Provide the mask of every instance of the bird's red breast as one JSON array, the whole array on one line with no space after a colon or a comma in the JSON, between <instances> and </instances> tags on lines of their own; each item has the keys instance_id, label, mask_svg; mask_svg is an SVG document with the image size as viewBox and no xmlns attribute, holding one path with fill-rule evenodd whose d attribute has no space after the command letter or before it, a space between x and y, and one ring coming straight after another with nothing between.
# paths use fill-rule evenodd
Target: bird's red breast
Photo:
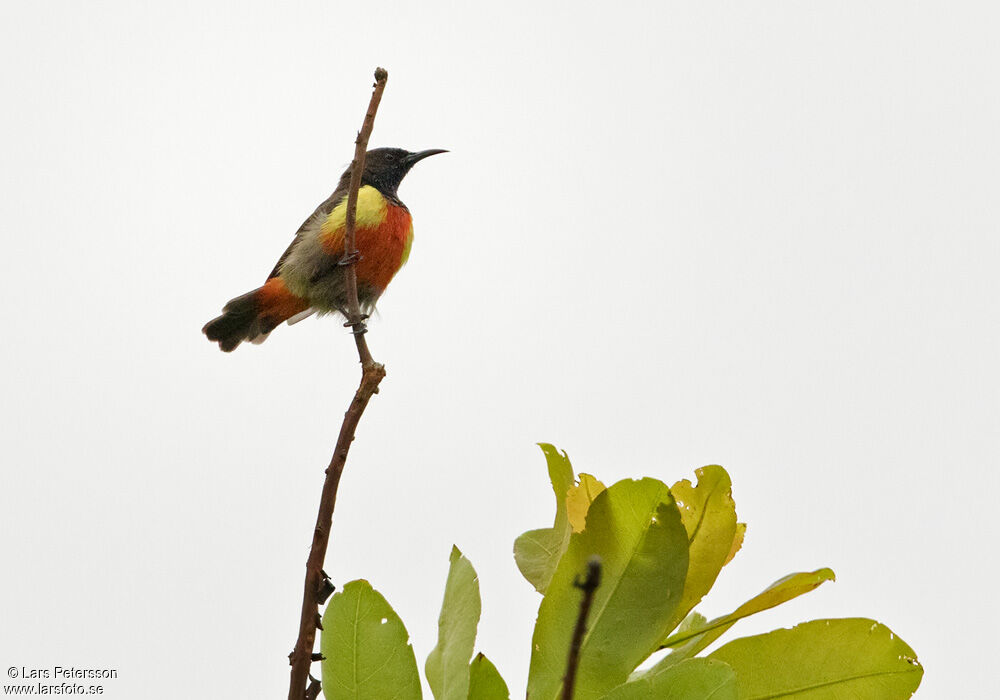
<instances>
[{"instance_id":1,"label":"bird's red breast","mask_svg":"<svg viewBox=\"0 0 1000 700\"><path fill-rule=\"evenodd\" d=\"M321 312L342 311L346 303L346 268L338 264L344 257L346 218L346 196L327 213L307 221L300 230L297 238L279 264L278 273L293 294L309 301L309 306ZM359 298L363 311L368 312L407 259L412 239L412 222L408 209L396 200L386 197L376 187L364 186L359 190L356 214L356 242L359 258L355 263Z\"/></svg>"},{"instance_id":2,"label":"bird's red breast","mask_svg":"<svg viewBox=\"0 0 1000 700\"><path fill-rule=\"evenodd\" d=\"M383 200L385 204L384 214L380 223L371 222L356 228L356 246L360 256L355 266L358 282L382 291L406 261L412 241L412 221L410 213L405 207ZM338 258L344 256L344 227L338 227L320 238L325 254Z\"/></svg>"}]
</instances>

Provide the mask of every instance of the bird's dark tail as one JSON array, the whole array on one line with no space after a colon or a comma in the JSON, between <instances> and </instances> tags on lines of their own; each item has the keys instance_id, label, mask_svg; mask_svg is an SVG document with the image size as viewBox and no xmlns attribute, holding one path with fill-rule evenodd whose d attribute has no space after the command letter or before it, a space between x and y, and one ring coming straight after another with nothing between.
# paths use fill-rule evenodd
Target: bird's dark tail
<instances>
[{"instance_id":1,"label":"bird's dark tail","mask_svg":"<svg viewBox=\"0 0 1000 700\"><path fill-rule=\"evenodd\" d=\"M280 278L276 277L268 280L264 286L229 301L225 306L221 315L206 324L202 330L209 340L218 343L222 351L231 352L243 341L262 342L273 329L282 322L307 310L310 306L308 301L291 293Z\"/></svg>"}]
</instances>

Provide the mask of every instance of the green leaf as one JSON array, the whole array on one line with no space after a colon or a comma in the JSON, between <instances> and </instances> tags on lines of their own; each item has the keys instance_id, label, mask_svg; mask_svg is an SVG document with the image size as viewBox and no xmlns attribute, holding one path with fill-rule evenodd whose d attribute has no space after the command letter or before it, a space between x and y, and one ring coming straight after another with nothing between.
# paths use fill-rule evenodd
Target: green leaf
<instances>
[{"instance_id":1,"label":"green leaf","mask_svg":"<svg viewBox=\"0 0 1000 700\"><path fill-rule=\"evenodd\" d=\"M480 652L470 664L470 684L468 700L509 700L509 691L506 684L493 664Z\"/></svg>"},{"instance_id":2,"label":"green leaf","mask_svg":"<svg viewBox=\"0 0 1000 700\"><path fill-rule=\"evenodd\" d=\"M474 650L476 631L481 611L480 595L477 575L471 563L454 545L450 557L450 565L440 617L438 642L426 660L425 673L433 694L437 700L467 700L470 684L470 660Z\"/></svg>"},{"instance_id":3,"label":"green leaf","mask_svg":"<svg viewBox=\"0 0 1000 700\"><path fill-rule=\"evenodd\" d=\"M533 585L538 592L544 594L550 582L556 566L569 541L569 527L567 523L565 528L543 528L525 532L515 540L514 555L516 563L523 576Z\"/></svg>"},{"instance_id":4,"label":"green leaf","mask_svg":"<svg viewBox=\"0 0 1000 700\"><path fill-rule=\"evenodd\" d=\"M733 640L707 657L723 661L735 670L740 699L795 698L814 700L891 700L909 698L919 686L923 671L912 649L882 624L862 618L819 620L803 623L791 629L781 629L765 634Z\"/></svg>"},{"instance_id":5,"label":"green leaf","mask_svg":"<svg viewBox=\"0 0 1000 700\"><path fill-rule=\"evenodd\" d=\"M663 642L663 647L672 647L676 650L654 666L653 670L672 666L683 660L694 656L721 636L740 619L774 607L813 590L826 581L835 579L834 572L827 567L816 571L791 574L775 582L762 592L739 607L730 614L711 620L700 628L677 633Z\"/></svg>"},{"instance_id":6,"label":"green leaf","mask_svg":"<svg viewBox=\"0 0 1000 700\"><path fill-rule=\"evenodd\" d=\"M696 630L696 634L700 634L708 623L707 618L696 611L692 611L681 623L677 628L674 635L670 639L677 639L682 641L672 642L671 647L681 643L683 640L688 638L687 633Z\"/></svg>"},{"instance_id":7,"label":"green leaf","mask_svg":"<svg viewBox=\"0 0 1000 700\"><path fill-rule=\"evenodd\" d=\"M659 700L738 700L736 673L727 664L716 660L699 658L685 661L673 667L655 674L651 674L617 687L601 700L648 700L652 698Z\"/></svg>"},{"instance_id":8,"label":"green leaf","mask_svg":"<svg viewBox=\"0 0 1000 700\"><path fill-rule=\"evenodd\" d=\"M701 600L710 590L723 566L727 561L736 544L738 533L735 505L731 493L732 484L728 474L722 466L712 465L696 470L697 486L685 479L678 482L671 487L671 492L675 499L689 539L689 565L682 599L671 622L668 631L673 629ZM741 532L738 540L742 543Z\"/></svg>"},{"instance_id":9,"label":"green leaf","mask_svg":"<svg viewBox=\"0 0 1000 700\"><path fill-rule=\"evenodd\" d=\"M581 591L573 586L576 577L585 571L586 562L595 554L602 559L602 580L594 598L580 652L575 700L598 698L625 681L632 670L655 649L666 633L665 626L680 601L688 563L687 534L668 488L662 482L648 478L640 481L622 480L599 494L590 507L583 533L574 533L543 598L533 636L527 695L534 700L552 700L559 696L571 639L580 606Z\"/></svg>"},{"instance_id":10,"label":"green leaf","mask_svg":"<svg viewBox=\"0 0 1000 700\"><path fill-rule=\"evenodd\" d=\"M360 580L349 583L332 597L322 618L321 651L325 659L322 663L322 689L327 700L390 697L406 700L422 698L421 685L413 650L403 623L383 597L367 581Z\"/></svg>"},{"instance_id":11,"label":"green leaf","mask_svg":"<svg viewBox=\"0 0 1000 700\"><path fill-rule=\"evenodd\" d=\"M567 493L574 484L574 473L569 459L565 452L561 453L551 444L539 443L547 462L549 476L556 499L556 513L553 527L533 530L523 534L515 540L514 555L516 563L522 574L540 593L544 594L559 561L568 544L571 529L567 512Z\"/></svg>"}]
</instances>

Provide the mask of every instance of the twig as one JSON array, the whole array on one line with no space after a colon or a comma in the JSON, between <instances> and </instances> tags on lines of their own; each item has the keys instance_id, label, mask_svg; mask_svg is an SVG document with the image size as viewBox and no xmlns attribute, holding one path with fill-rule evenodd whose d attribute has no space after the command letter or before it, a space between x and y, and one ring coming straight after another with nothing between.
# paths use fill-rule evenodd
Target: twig
<instances>
[{"instance_id":1,"label":"twig","mask_svg":"<svg viewBox=\"0 0 1000 700\"><path fill-rule=\"evenodd\" d=\"M329 541L330 529L339 483L357 426L366 407L385 375L385 369L372 358L364 336L366 329L358 301L356 272L352 263L346 266L348 321L353 330L362 367L362 378L358 389L345 415L332 458L326 472L310 553L307 561L299 633L294 649L290 655L291 670L288 700L308 700L315 697L319 689L318 681L310 685L308 695L306 687L313 655L321 595L329 595L322 568ZM356 207L367 146L376 113L388 76L384 69L376 68L373 94L361 130L358 134L347 201L345 232L345 256L357 258L355 238Z\"/></svg>"},{"instance_id":2,"label":"twig","mask_svg":"<svg viewBox=\"0 0 1000 700\"><path fill-rule=\"evenodd\" d=\"M317 700L321 691L321 684L319 680L310 675L308 688L305 693L305 700Z\"/></svg>"},{"instance_id":3,"label":"twig","mask_svg":"<svg viewBox=\"0 0 1000 700\"><path fill-rule=\"evenodd\" d=\"M588 561L586 578L581 581L578 576L573 585L580 588L583 592L578 615L570 647L566 671L563 681L562 700L573 700L580 650L586 629L586 622L596 589L599 587L601 578L601 559L595 555Z\"/></svg>"}]
</instances>

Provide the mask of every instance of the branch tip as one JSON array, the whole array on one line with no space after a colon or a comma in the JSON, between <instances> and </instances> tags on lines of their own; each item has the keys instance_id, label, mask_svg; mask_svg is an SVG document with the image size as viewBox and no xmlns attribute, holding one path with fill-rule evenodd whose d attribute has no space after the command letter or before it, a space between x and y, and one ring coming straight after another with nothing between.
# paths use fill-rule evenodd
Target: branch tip
<instances>
[{"instance_id":1,"label":"branch tip","mask_svg":"<svg viewBox=\"0 0 1000 700\"><path fill-rule=\"evenodd\" d=\"M587 561L587 572L585 578L581 579L579 575L574 580L574 586L586 592L595 590L600 585L602 572L602 562L600 556L594 555Z\"/></svg>"},{"instance_id":2,"label":"branch tip","mask_svg":"<svg viewBox=\"0 0 1000 700\"><path fill-rule=\"evenodd\" d=\"M573 700L576 676L581 646L586 629L586 622L593 599L601 580L602 564L599 556L593 554L587 562L586 576L582 579L578 574L572 583L574 587L581 589L583 593L568 655L566 671L563 680L562 700Z\"/></svg>"}]
</instances>

